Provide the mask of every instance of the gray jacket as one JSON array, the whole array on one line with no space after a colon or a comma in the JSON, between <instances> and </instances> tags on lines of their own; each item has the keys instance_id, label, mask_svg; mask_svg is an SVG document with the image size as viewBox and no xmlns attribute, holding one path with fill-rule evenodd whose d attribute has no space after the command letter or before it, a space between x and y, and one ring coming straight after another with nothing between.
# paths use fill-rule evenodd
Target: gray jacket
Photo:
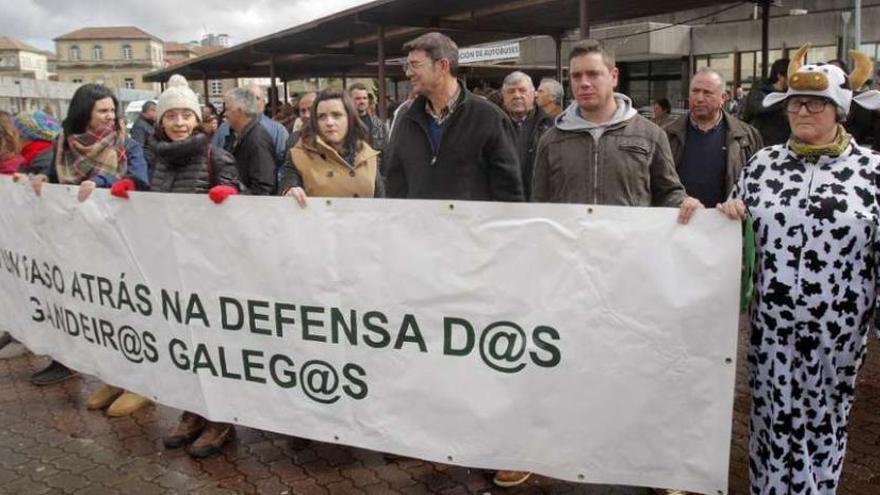
<instances>
[{"instance_id":1,"label":"gray jacket","mask_svg":"<svg viewBox=\"0 0 880 495\"><path fill-rule=\"evenodd\" d=\"M726 143L725 147L727 154L727 166L725 176L725 196L729 195L744 165L756 152L764 147L761 135L755 128L736 118L725 111L723 115L727 130ZM677 168L681 165L684 153L689 117L684 116L664 128L667 134L673 158Z\"/></svg>"},{"instance_id":2,"label":"gray jacket","mask_svg":"<svg viewBox=\"0 0 880 495\"><path fill-rule=\"evenodd\" d=\"M546 132L539 142L533 182L533 202L575 203L632 206L657 206L678 207L687 196L676 172L666 136L662 129L633 110L629 98L617 93L618 111L608 123L597 125L580 118L577 102L556 118L556 126Z\"/></svg>"}]
</instances>

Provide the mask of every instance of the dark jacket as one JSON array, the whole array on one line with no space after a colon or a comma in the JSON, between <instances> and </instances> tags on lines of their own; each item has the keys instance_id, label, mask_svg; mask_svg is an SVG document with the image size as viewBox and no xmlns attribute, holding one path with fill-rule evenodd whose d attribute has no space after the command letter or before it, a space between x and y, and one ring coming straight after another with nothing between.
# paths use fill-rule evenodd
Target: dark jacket
<instances>
[{"instance_id":1,"label":"dark jacket","mask_svg":"<svg viewBox=\"0 0 880 495\"><path fill-rule=\"evenodd\" d=\"M846 129L855 139L858 144L875 149L880 145L876 140L877 135L880 130L880 117L877 112L865 108L857 104L852 104L847 120L844 125Z\"/></svg>"},{"instance_id":2,"label":"dark jacket","mask_svg":"<svg viewBox=\"0 0 880 495\"><path fill-rule=\"evenodd\" d=\"M388 137L388 129L383 120L368 113L364 116L359 116L367 129L370 139L369 143L372 148L380 153L378 158L380 170L382 170L382 164Z\"/></svg>"},{"instance_id":3,"label":"dark jacket","mask_svg":"<svg viewBox=\"0 0 880 495\"><path fill-rule=\"evenodd\" d=\"M158 140L153 136L149 138L144 151L151 170L151 190L158 192L205 194L215 185L229 185L237 187L242 192L247 192L240 183L234 156L222 149L213 147L210 143L210 137L203 134L197 134L190 138L177 142Z\"/></svg>"},{"instance_id":4,"label":"dark jacket","mask_svg":"<svg viewBox=\"0 0 880 495\"><path fill-rule=\"evenodd\" d=\"M756 152L764 147L761 136L755 128L738 119L725 111L723 117L727 130L725 147L727 154L727 161L725 177L725 186L724 197L728 196L740 174L742 167ZM667 134L672 154L677 170L679 170L683 159L689 120L688 116L684 116L664 128Z\"/></svg>"},{"instance_id":5,"label":"dark jacket","mask_svg":"<svg viewBox=\"0 0 880 495\"><path fill-rule=\"evenodd\" d=\"M539 142L533 184L533 202L576 203L643 207L654 206L678 207L687 196L675 169L666 135L660 127L634 112L624 119L608 125L597 142L588 130L564 130L577 106L576 101L556 119L556 126L546 132Z\"/></svg>"},{"instance_id":6,"label":"dark jacket","mask_svg":"<svg viewBox=\"0 0 880 495\"><path fill-rule=\"evenodd\" d=\"M143 145L146 144L148 137L153 135L155 131L154 124L150 122L141 115L136 120L133 125L130 132L130 137Z\"/></svg>"},{"instance_id":7,"label":"dark jacket","mask_svg":"<svg viewBox=\"0 0 880 495\"><path fill-rule=\"evenodd\" d=\"M787 113L785 100L770 107L763 107L763 101L766 95L775 91L771 83L766 80L759 85L753 86L748 94L742 114L742 120L754 127L761 135L765 146L786 143L791 133Z\"/></svg>"},{"instance_id":8,"label":"dark jacket","mask_svg":"<svg viewBox=\"0 0 880 495\"><path fill-rule=\"evenodd\" d=\"M231 151L238 168L240 181L251 195L270 195L274 193L276 180L275 173L275 156L273 140L269 133L260 123L259 118L254 118L241 131L232 144Z\"/></svg>"},{"instance_id":9,"label":"dark jacket","mask_svg":"<svg viewBox=\"0 0 880 495\"><path fill-rule=\"evenodd\" d=\"M429 115L425 110L427 99L423 96L418 97L396 125L387 154L387 193L389 197L419 199L451 199L497 201L524 201L524 195L520 167L517 159L513 125L508 117L495 105L477 97L462 87L459 99L452 113L443 124L438 149L434 149L429 134Z\"/></svg>"},{"instance_id":10,"label":"dark jacket","mask_svg":"<svg viewBox=\"0 0 880 495\"><path fill-rule=\"evenodd\" d=\"M532 182L534 170L534 163L539 141L542 135L553 126L553 118L546 114L541 108L536 106L529 114L525 120L520 123L515 123L517 154L520 165L525 197L528 202L532 196Z\"/></svg>"}]
</instances>

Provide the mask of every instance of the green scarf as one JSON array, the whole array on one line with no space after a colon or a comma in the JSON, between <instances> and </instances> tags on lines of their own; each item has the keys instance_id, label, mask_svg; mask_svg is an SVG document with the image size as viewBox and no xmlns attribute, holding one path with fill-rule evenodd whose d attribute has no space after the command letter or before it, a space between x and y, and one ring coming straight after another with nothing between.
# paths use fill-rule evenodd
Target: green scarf
<instances>
[{"instance_id":1,"label":"green scarf","mask_svg":"<svg viewBox=\"0 0 880 495\"><path fill-rule=\"evenodd\" d=\"M806 143L800 140L793 135L790 137L788 145L791 151L801 158L817 158L822 156L836 157L842 155L850 143L851 137L839 123L837 126L837 134L835 139L832 143L824 145L814 145Z\"/></svg>"}]
</instances>

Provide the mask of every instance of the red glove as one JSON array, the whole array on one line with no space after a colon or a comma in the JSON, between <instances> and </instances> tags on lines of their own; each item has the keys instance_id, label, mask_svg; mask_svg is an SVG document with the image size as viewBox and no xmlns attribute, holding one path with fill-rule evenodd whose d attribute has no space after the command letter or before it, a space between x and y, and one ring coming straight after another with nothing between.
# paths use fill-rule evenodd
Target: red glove
<instances>
[{"instance_id":1,"label":"red glove","mask_svg":"<svg viewBox=\"0 0 880 495\"><path fill-rule=\"evenodd\" d=\"M111 194L116 197L128 199L129 197L129 191L135 190L135 184L133 180L129 178L125 178L120 180L113 184L110 190Z\"/></svg>"},{"instance_id":2,"label":"red glove","mask_svg":"<svg viewBox=\"0 0 880 495\"><path fill-rule=\"evenodd\" d=\"M208 193L211 200L215 202L216 204L220 204L226 200L230 195L238 195L238 190L234 187L227 185L218 185L211 188Z\"/></svg>"}]
</instances>

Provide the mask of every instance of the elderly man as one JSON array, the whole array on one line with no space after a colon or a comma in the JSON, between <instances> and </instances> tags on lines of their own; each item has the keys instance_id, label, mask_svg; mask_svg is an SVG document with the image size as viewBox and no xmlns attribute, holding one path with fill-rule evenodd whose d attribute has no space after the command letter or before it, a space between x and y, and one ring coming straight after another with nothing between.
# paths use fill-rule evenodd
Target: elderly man
<instances>
[{"instance_id":1,"label":"elderly man","mask_svg":"<svg viewBox=\"0 0 880 495\"><path fill-rule=\"evenodd\" d=\"M279 123L264 114L267 100L262 87L255 83L251 83L245 88L254 95L259 111L259 122L269 134L272 140L276 166L278 169L283 162L286 150L285 146L289 135L288 131ZM217 129L212 139L212 145L228 149L231 142L229 139L230 131L230 127L226 121Z\"/></svg>"},{"instance_id":2,"label":"elderly man","mask_svg":"<svg viewBox=\"0 0 880 495\"><path fill-rule=\"evenodd\" d=\"M442 33L432 32L421 36L405 44L404 49L408 54L405 65L405 72L418 96L397 122L387 155L387 189L389 197L423 199L452 199L498 201L520 201L524 199L521 173L517 157L513 125L497 106L470 93L456 78L458 67L458 46Z\"/></svg>"},{"instance_id":3,"label":"elderly man","mask_svg":"<svg viewBox=\"0 0 880 495\"><path fill-rule=\"evenodd\" d=\"M260 123L262 112L262 106L252 92L243 88L235 88L225 94L224 105L226 112L226 122L234 133L234 138L229 149L235 157L241 181L248 193L255 195L269 195L273 193L276 184L275 159L272 138L269 133Z\"/></svg>"},{"instance_id":4,"label":"elderly man","mask_svg":"<svg viewBox=\"0 0 880 495\"><path fill-rule=\"evenodd\" d=\"M537 91L537 105L548 115L553 118L557 117L563 111L564 93L563 85L554 79L546 78L541 81Z\"/></svg>"},{"instance_id":5,"label":"elderly man","mask_svg":"<svg viewBox=\"0 0 880 495\"><path fill-rule=\"evenodd\" d=\"M670 124L665 128L678 174L689 195L698 199L705 205L714 206L726 200L743 166L763 145L762 139L757 130L723 110L725 81L719 73L709 68L702 68L691 79L689 94L689 115Z\"/></svg>"},{"instance_id":6,"label":"elderly man","mask_svg":"<svg viewBox=\"0 0 880 495\"><path fill-rule=\"evenodd\" d=\"M539 140L543 133L552 126L552 118L546 114L541 108L535 105L535 91L531 78L523 72L515 71L508 75L503 81L502 90L503 106L514 125L516 132L516 144L526 200L531 200L531 186L533 174L535 154Z\"/></svg>"},{"instance_id":7,"label":"elderly man","mask_svg":"<svg viewBox=\"0 0 880 495\"><path fill-rule=\"evenodd\" d=\"M293 126L293 132L291 133L291 137L287 144L291 144L287 148L288 150L294 145L296 141L293 137L294 135L298 136L298 132L303 128L307 126L311 115L312 106L317 96L317 92L307 92L301 96L297 103L297 113L298 117Z\"/></svg>"}]
</instances>

